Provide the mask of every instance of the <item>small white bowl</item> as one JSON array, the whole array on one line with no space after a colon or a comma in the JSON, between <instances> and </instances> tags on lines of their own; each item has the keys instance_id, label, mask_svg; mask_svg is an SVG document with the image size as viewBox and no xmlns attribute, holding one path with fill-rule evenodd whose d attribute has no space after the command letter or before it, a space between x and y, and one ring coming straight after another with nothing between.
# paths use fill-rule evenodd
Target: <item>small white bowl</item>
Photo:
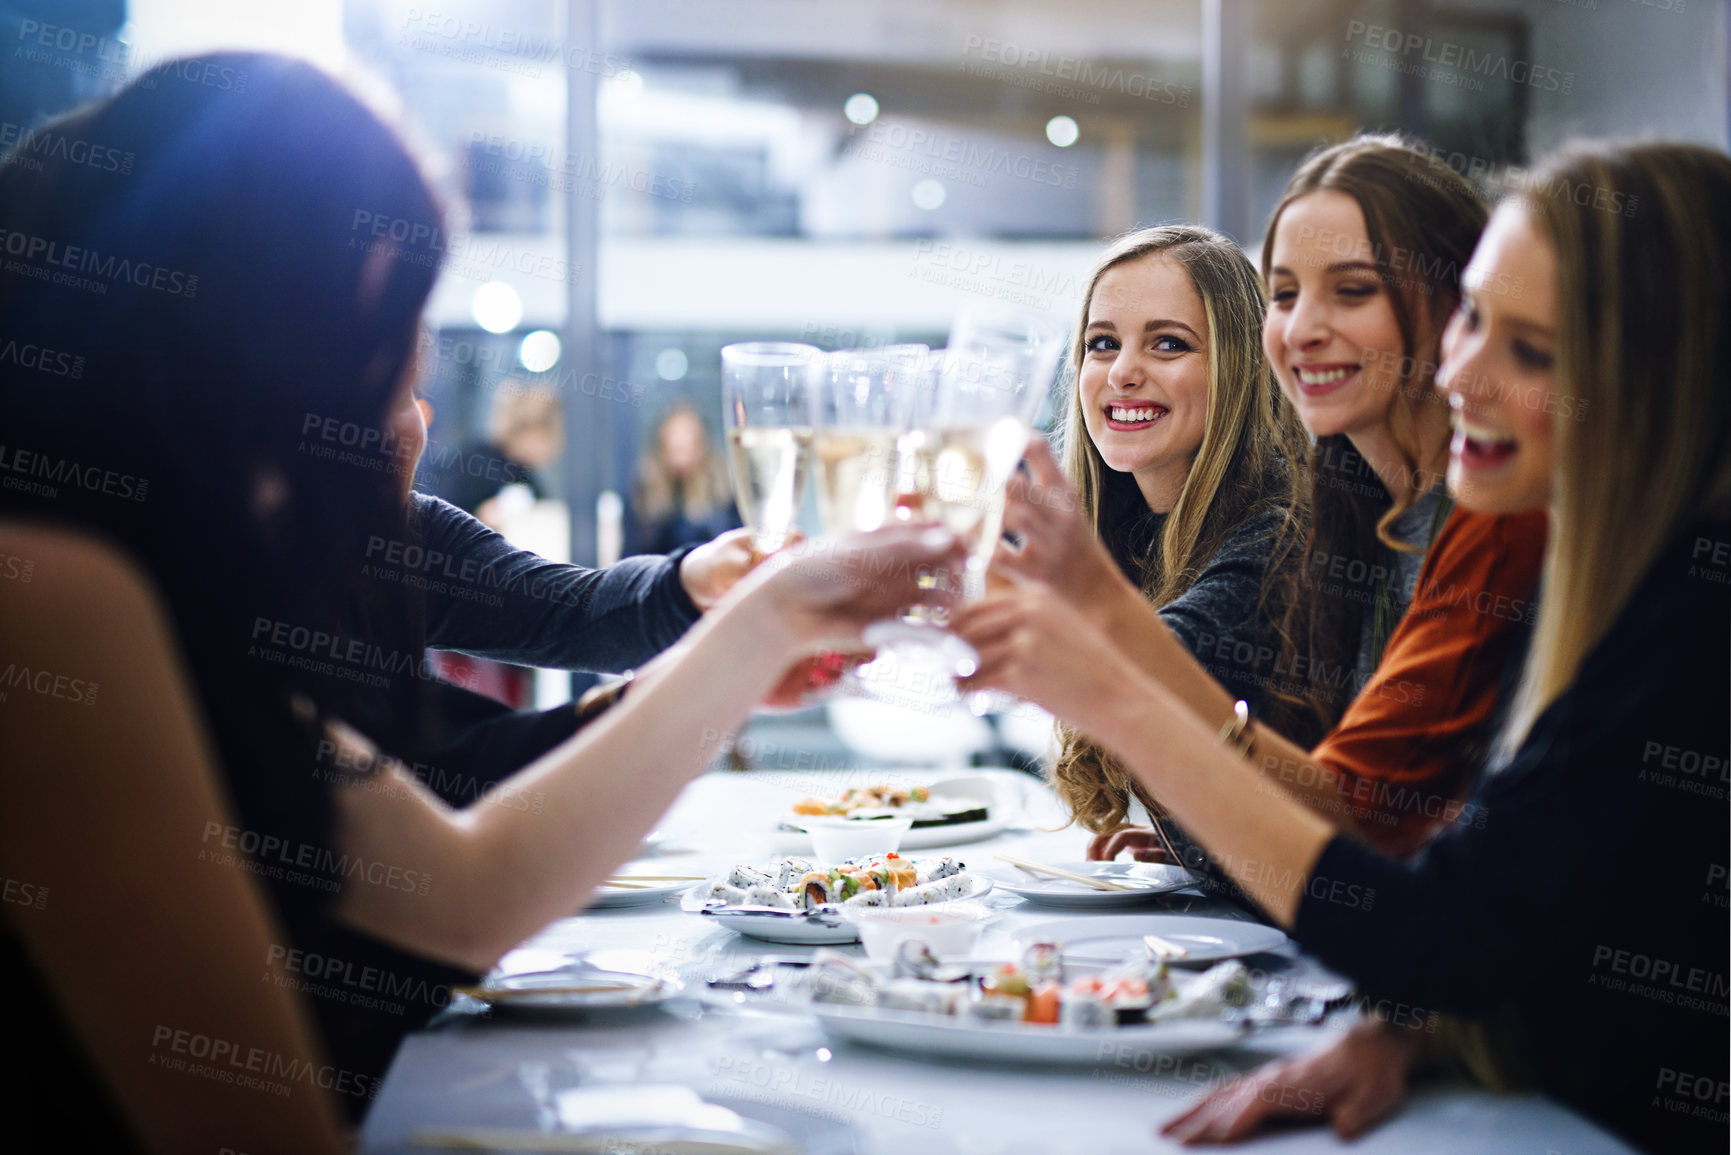
<instances>
[{"instance_id":1,"label":"small white bowl","mask_svg":"<svg viewBox=\"0 0 1731 1155\"><path fill-rule=\"evenodd\" d=\"M880 907L844 908L847 916L858 928L866 954L874 962L890 962L899 943L911 939L922 939L941 959L952 960L972 957L978 941L986 926L997 917L998 912L976 902L947 902L913 907Z\"/></svg>"},{"instance_id":2,"label":"small white bowl","mask_svg":"<svg viewBox=\"0 0 1731 1155\"><path fill-rule=\"evenodd\" d=\"M815 817L804 820L802 824L810 834L816 859L822 864L837 865L848 859L869 855L886 854L898 850L913 821L909 816L858 820L836 817Z\"/></svg>"}]
</instances>

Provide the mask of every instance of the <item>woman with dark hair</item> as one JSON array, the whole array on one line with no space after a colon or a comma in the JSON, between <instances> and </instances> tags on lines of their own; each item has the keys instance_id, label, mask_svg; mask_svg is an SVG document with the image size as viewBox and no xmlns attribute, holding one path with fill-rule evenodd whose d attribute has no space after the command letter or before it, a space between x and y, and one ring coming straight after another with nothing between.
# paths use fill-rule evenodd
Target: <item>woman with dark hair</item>
<instances>
[{"instance_id":1,"label":"woman with dark hair","mask_svg":"<svg viewBox=\"0 0 1731 1155\"><path fill-rule=\"evenodd\" d=\"M421 422L411 391L416 327L444 246L443 217L428 180L386 115L353 87L310 65L267 55L221 54L162 65L107 102L56 125L56 133L129 149L138 159L129 175L53 160L40 173L0 172L1 337L57 353L0 363L0 425L6 436L0 527L11 553L55 559L56 583L0 598L10 660L48 667L74 654L124 683L75 724L52 697L8 721L0 773L37 782L23 806L7 808L6 871L66 896L51 928L8 914L7 973L30 988L47 988L145 1142L172 1145L163 1094L201 1103L210 1086L163 1087L143 1040L113 1034L77 955L100 930L79 917L97 881L173 875L196 857L205 877L235 879L225 902L245 903L252 874L265 879L282 932L251 916L271 949L249 956L231 940L182 939L175 896L126 908L138 953L182 962L216 997L199 1015L205 1037L305 1054L294 1005L268 995L284 1019L256 1041L219 992L276 973L291 950L372 969L428 996L394 1012L317 999L314 1006L345 1104L363 1106L399 1036L425 1018L452 981L471 978L543 924L576 908L715 752L705 735L729 730L801 655L856 643L862 626L922 597L913 569L947 564L958 554L948 536L912 526L849 542L865 552L783 557L744 579L677 649L642 670L623 704L507 782L510 792L453 812L390 755L417 747L439 722L416 589L361 577L373 542L414 542L393 459ZM76 882L52 851L79 826L60 785L98 789L119 773L207 783L198 825L140 805L151 839L90 846ZM220 1139L256 1150L292 1142L255 1124ZM863 556L876 581L841 572ZM66 352L78 371L43 376ZM136 644L121 660L107 641Z\"/></svg>"},{"instance_id":2,"label":"woman with dark hair","mask_svg":"<svg viewBox=\"0 0 1731 1155\"><path fill-rule=\"evenodd\" d=\"M1727 1085L1723 997L1731 927L1713 884L1724 875L1726 792L1668 769L1692 752L1699 765L1724 765L1731 754L1731 609L1723 567L1731 526L1731 157L1699 146L1581 146L1541 164L1498 209L1463 275L1463 300L1448 325L1439 380L1454 411L1449 484L1463 504L1485 515L1543 511L1551 526L1531 647L1511 664L1513 698L1472 801L1478 820L1449 826L1405 861L1347 836L1282 791L1260 788L1261 729L1242 725L1222 731L1144 671L1077 608L1049 596L964 632L981 653L983 681L1035 700L1103 743L1302 946L1376 998L1449 1022L1444 1050L1494 1086L1536 1086L1641 1146L1667 1152L1724 1150L1723 1114L1692 1098L1692 1088ZM1222 1090L1169 1126L1192 1142L1232 1138L1314 1089L1344 1131L1357 1132L1391 1108L1428 1033L1365 1026L1324 1061L1301 1063ZM1626 981L1632 955L1662 961L1678 982L1655 999ZM1607 838L1621 861L1640 869L1607 868Z\"/></svg>"}]
</instances>

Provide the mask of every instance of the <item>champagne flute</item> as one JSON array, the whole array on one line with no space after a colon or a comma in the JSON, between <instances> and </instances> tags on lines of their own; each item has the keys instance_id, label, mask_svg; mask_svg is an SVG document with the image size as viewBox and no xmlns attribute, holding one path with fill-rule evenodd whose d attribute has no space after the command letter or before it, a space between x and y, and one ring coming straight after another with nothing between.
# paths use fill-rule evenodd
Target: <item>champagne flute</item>
<instances>
[{"instance_id":1,"label":"champagne flute","mask_svg":"<svg viewBox=\"0 0 1731 1155\"><path fill-rule=\"evenodd\" d=\"M814 427L812 454L820 516L825 534L832 536L876 530L898 519L896 501L900 463L898 440L906 431L916 390L922 388L927 347L918 343L836 351L823 356L823 368L813 407ZM848 670L849 656L838 652L826 652L800 662L791 677L804 680L798 706L809 706L841 688L858 689Z\"/></svg>"},{"instance_id":2,"label":"champagne flute","mask_svg":"<svg viewBox=\"0 0 1731 1155\"><path fill-rule=\"evenodd\" d=\"M912 428L900 439L904 465L898 505L902 511L944 524L969 546L961 586L962 600L977 600L985 594L987 569L1002 532L1006 485L1026 449L1033 422L1049 392L1062 347L1062 328L1042 314L976 303L961 310L952 329L949 348L932 353L927 391L917 394ZM866 640L877 645L881 658L858 672L864 682L896 680L902 663L912 664L915 676L941 695L943 685L978 670L978 656L966 643L941 629L942 622L916 614L870 627ZM971 695L970 708L982 713L987 697Z\"/></svg>"},{"instance_id":3,"label":"champagne flute","mask_svg":"<svg viewBox=\"0 0 1731 1155\"><path fill-rule=\"evenodd\" d=\"M959 312L940 366L922 460L931 463L918 481L923 493L938 504L950 526L970 543L962 599L977 600L985 593L985 574L1002 532L1006 486L1026 450L1033 422L1047 398L1062 349L1062 329L1046 316L1011 307L974 303Z\"/></svg>"},{"instance_id":4,"label":"champagne flute","mask_svg":"<svg viewBox=\"0 0 1731 1155\"><path fill-rule=\"evenodd\" d=\"M816 406L816 431L813 444L820 514L825 533L833 536L855 531L868 532L908 516L897 507L901 469L901 444L915 410L916 395L923 387L928 348L920 344L904 344L866 349L841 350L825 355L826 379Z\"/></svg>"},{"instance_id":5,"label":"champagne flute","mask_svg":"<svg viewBox=\"0 0 1731 1155\"><path fill-rule=\"evenodd\" d=\"M737 506L759 552L770 553L781 548L795 529L804 490L812 435L812 408L822 365L822 353L811 345L783 342L747 342L728 345L721 350L729 461Z\"/></svg>"}]
</instances>

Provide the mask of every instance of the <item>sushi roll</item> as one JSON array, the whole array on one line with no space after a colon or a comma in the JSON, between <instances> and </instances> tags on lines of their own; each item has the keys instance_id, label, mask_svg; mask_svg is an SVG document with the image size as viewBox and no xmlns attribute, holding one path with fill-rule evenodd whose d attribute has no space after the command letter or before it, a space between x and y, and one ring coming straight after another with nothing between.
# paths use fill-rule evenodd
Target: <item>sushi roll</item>
<instances>
[{"instance_id":1,"label":"sushi roll","mask_svg":"<svg viewBox=\"0 0 1731 1155\"><path fill-rule=\"evenodd\" d=\"M745 893L745 902L750 905L765 906L780 909L793 910L798 909L793 896L769 883L765 882L751 887Z\"/></svg>"},{"instance_id":2,"label":"sushi roll","mask_svg":"<svg viewBox=\"0 0 1731 1155\"><path fill-rule=\"evenodd\" d=\"M841 896L844 900L866 893L882 891L881 875L866 868L843 870L838 880Z\"/></svg>"},{"instance_id":3,"label":"sushi roll","mask_svg":"<svg viewBox=\"0 0 1731 1155\"><path fill-rule=\"evenodd\" d=\"M954 1015L964 992L954 984L937 983L910 978L892 980L879 990L877 1006L882 1009L942 1015Z\"/></svg>"},{"instance_id":4,"label":"sushi roll","mask_svg":"<svg viewBox=\"0 0 1731 1155\"><path fill-rule=\"evenodd\" d=\"M745 865L736 865L732 869L727 878L728 883L735 887L748 890L753 887L761 884L772 883L773 879L768 873L753 867Z\"/></svg>"},{"instance_id":5,"label":"sushi roll","mask_svg":"<svg viewBox=\"0 0 1731 1155\"><path fill-rule=\"evenodd\" d=\"M943 856L938 858L921 860L915 864L916 884L922 885L954 876L963 871L963 864L951 856Z\"/></svg>"},{"instance_id":6,"label":"sushi roll","mask_svg":"<svg viewBox=\"0 0 1731 1155\"><path fill-rule=\"evenodd\" d=\"M815 869L814 864L804 858L790 857L778 864L774 879L777 889L790 890L805 876Z\"/></svg>"},{"instance_id":7,"label":"sushi roll","mask_svg":"<svg viewBox=\"0 0 1731 1155\"><path fill-rule=\"evenodd\" d=\"M1114 1026L1117 1020L1116 1013L1096 990L1073 988L1063 990L1060 995L1060 1026L1070 1029L1096 1029Z\"/></svg>"},{"instance_id":8,"label":"sushi roll","mask_svg":"<svg viewBox=\"0 0 1731 1155\"><path fill-rule=\"evenodd\" d=\"M894 906L918 906L964 898L970 890L969 880L959 876L951 876L898 892L893 902Z\"/></svg>"},{"instance_id":9,"label":"sushi roll","mask_svg":"<svg viewBox=\"0 0 1731 1155\"><path fill-rule=\"evenodd\" d=\"M1247 1005L1254 996L1249 972L1241 962L1234 960L1215 965L1180 992L1168 987L1169 995L1154 1002L1148 1017L1159 1022L1187 1018L1211 1018L1219 1015L1226 1007Z\"/></svg>"},{"instance_id":10,"label":"sushi roll","mask_svg":"<svg viewBox=\"0 0 1731 1155\"><path fill-rule=\"evenodd\" d=\"M893 854L885 856L882 864L886 879L886 889L893 893L900 890L914 888L919 882L916 869L910 861Z\"/></svg>"},{"instance_id":11,"label":"sushi roll","mask_svg":"<svg viewBox=\"0 0 1731 1155\"><path fill-rule=\"evenodd\" d=\"M813 870L798 881L795 899L796 905L801 909L809 909L837 901L836 887L830 875Z\"/></svg>"},{"instance_id":12,"label":"sushi roll","mask_svg":"<svg viewBox=\"0 0 1731 1155\"><path fill-rule=\"evenodd\" d=\"M1023 953L1020 967L1034 985L1049 981L1063 983L1062 943L1048 942L1037 942L1030 945Z\"/></svg>"},{"instance_id":13,"label":"sushi roll","mask_svg":"<svg viewBox=\"0 0 1731 1155\"><path fill-rule=\"evenodd\" d=\"M852 1006L873 1006L877 1002L880 984L874 975L857 962L825 947L814 953L804 979L812 1002Z\"/></svg>"},{"instance_id":14,"label":"sushi roll","mask_svg":"<svg viewBox=\"0 0 1731 1155\"><path fill-rule=\"evenodd\" d=\"M883 907L889 905L888 897L883 890L864 890L842 900L841 905L845 907Z\"/></svg>"},{"instance_id":15,"label":"sushi roll","mask_svg":"<svg viewBox=\"0 0 1731 1155\"><path fill-rule=\"evenodd\" d=\"M712 901L719 900L730 906L739 906L745 902L745 891L724 879L714 879L703 891L703 897Z\"/></svg>"}]
</instances>

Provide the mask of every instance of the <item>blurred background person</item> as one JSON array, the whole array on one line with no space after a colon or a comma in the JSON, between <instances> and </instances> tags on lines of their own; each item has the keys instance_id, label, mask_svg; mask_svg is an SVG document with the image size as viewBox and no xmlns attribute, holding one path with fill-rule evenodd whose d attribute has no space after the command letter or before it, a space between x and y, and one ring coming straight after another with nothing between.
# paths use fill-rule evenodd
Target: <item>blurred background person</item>
<instances>
[{"instance_id":1,"label":"blurred background person","mask_svg":"<svg viewBox=\"0 0 1731 1155\"><path fill-rule=\"evenodd\" d=\"M504 529L514 506L503 494L510 486L523 486L532 501L549 496L539 473L558 459L564 448L563 411L557 395L548 388L502 388L494 394L486 435L448 447L431 440L416 475L416 488L452 503L495 529Z\"/></svg>"},{"instance_id":2,"label":"blurred background person","mask_svg":"<svg viewBox=\"0 0 1731 1155\"><path fill-rule=\"evenodd\" d=\"M740 525L724 461L717 452L701 415L691 403L680 401L669 408L658 423L650 445L640 457L632 496L630 529L627 539L628 553L670 553L683 546L704 542Z\"/></svg>"}]
</instances>

